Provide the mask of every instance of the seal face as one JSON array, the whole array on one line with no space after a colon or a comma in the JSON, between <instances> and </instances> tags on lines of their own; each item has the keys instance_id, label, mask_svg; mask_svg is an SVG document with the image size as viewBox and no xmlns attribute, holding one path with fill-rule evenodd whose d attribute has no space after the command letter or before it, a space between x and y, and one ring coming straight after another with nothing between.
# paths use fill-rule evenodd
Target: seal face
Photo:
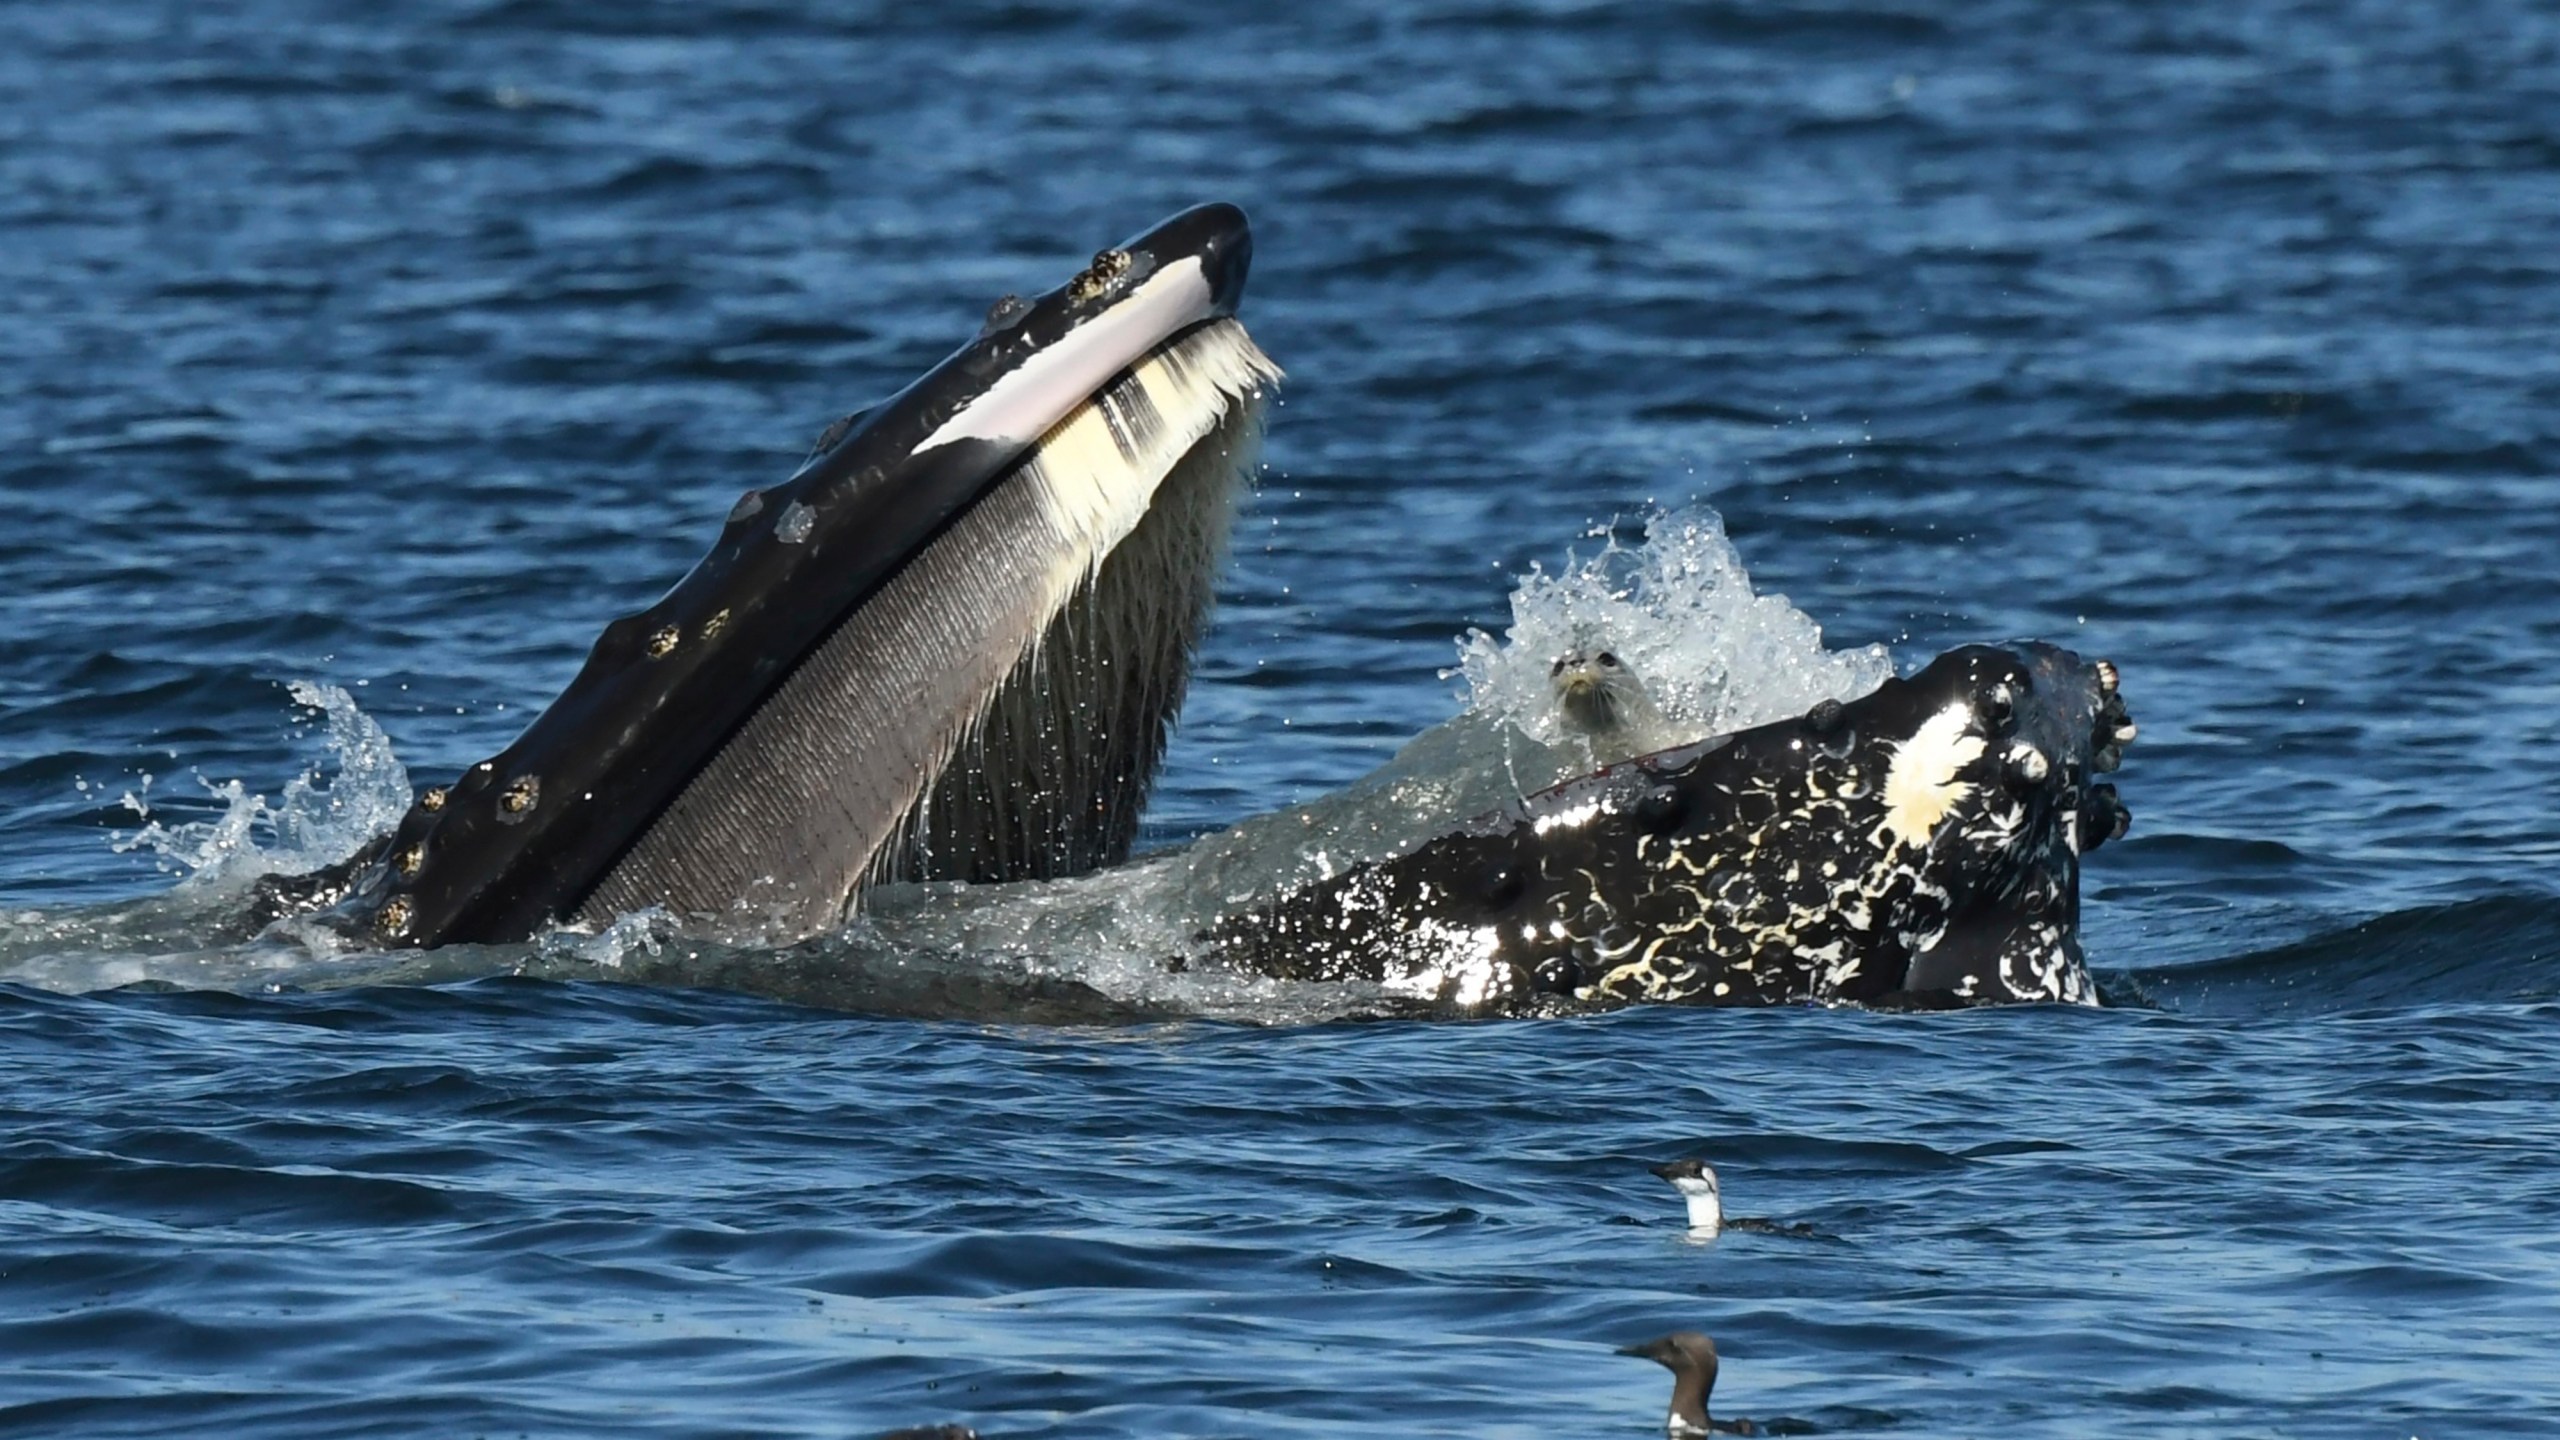
<instances>
[{"instance_id":1,"label":"seal face","mask_svg":"<svg viewBox=\"0 0 2560 1440\"><path fill-rule=\"evenodd\" d=\"M1595 765L1607 765L1669 747L1680 739L1634 670L1614 650L1586 644L1564 652L1551 663L1550 678L1562 730L1583 740Z\"/></svg>"},{"instance_id":2,"label":"seal face","mask_svg":"<svg viewBox=\"0 0 2560 1440\"><path fill-rule=\"evenodd\" d=\"M1399 856L1352 868L1223 921L1202 938L1228 964L1289 979L1369 982L1427 1005L1473 1013L1522 1013L1578 1004L1851 1002L1930 1006L2009 1001L2095 1002L2077 937L2078 863L2082 850L2120 832L2121 803L2091 775L2114 766L2131 729L2111 674L2053 646L1963 647L1855 702L1644 757L1546 790Z\"/></svg>"}]
</instances>

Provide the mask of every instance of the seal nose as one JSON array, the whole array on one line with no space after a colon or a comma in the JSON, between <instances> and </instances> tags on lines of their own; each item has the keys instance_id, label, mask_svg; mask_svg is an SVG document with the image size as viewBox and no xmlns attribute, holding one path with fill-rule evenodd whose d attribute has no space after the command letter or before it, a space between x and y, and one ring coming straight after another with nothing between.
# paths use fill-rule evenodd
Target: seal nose
<instances>
[{"instance_id":1,"label":"seal nose","mask_svg":"<svg viewBox=\"0 0 2560 1440\"><path fill-rule=\"evenodd\" d=\"M1159 266L1187 256L1198 260L1211 292L1213 313L1232 316L1241 298L1252 257L1252 238L1249 222L1241 208L1222 202L1212 202L1185 209L1125 243L1122 249L1147 252Z\"/></svg>"}]
</instances>

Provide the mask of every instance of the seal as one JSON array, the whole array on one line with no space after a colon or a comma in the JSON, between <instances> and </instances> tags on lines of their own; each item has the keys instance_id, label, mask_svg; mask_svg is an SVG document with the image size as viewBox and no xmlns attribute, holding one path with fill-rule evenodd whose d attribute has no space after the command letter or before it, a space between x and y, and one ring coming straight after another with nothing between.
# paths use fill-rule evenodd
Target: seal
<instances>
[{"instance_id":1,"label":"seal","mask_svg":"<svg viewBox=\"0 0 2560 1440\"><path fill-rule=\"evenodd\" d=\"M1562 730L1583 740L1594 766L1609 765L1674 746L1681 739L1637 675L1613 650L1585 645L1563 652L1551 664L1550 677Z\"/></svg>"},{"instance_id":2,"label":"seal","mask_svg":"<svg viewBox=\"0 0 2560 1440\"><path fill-rule=\"evenodd\" d=\"M1638 1002L1706 1004L1845 1003L1930 1007L2018 1001L2096 1003L2077 934L2079 865L2083 852L2122 834L2130 817L2111 785L2097 783L2134 735L2112 664L2033 642L1959 648L1853 702L1825 701L1803 716L1649 755L1536 793L1400 854L1359 864L1221 919L1200 936L1208 962L1289 980L1362 982L1441 1013L1515 1014Z\"/></svg>"}]
</instances>

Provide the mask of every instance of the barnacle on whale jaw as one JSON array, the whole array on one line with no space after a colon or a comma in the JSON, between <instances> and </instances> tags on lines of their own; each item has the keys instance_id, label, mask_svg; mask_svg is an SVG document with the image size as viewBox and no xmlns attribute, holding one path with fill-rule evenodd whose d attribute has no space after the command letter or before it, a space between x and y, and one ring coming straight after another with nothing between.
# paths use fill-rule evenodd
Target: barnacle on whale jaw
<instances>
[{"instance_id":1,"label":"barnacle on whale jaw","mask_svg":"<svg viewBox=\"0 0 2560 1440\"><path fill-rule=\"evenodd\" d=\"M1133 260L1130 252L1124 249L1107 249L1096 254L1090 266L1067 282L1066 293L1070 303L1085 303L1106 293L1132 270Z\"/></svg>"}]
</instances>

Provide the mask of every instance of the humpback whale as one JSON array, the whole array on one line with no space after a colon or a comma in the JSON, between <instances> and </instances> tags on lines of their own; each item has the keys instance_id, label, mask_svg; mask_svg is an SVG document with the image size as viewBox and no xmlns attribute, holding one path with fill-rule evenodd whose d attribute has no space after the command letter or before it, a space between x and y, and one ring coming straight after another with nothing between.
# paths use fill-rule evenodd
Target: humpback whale
<instances>
[{"instance_id":1,"label":"humpback whale","mask_svg":"<svg viewBox=\"0 0 2560 1440\"><path fill-rule=\"evenodd\" d=\"M431 787L347 885L341 915L377 942L415 946L520 940L555 925L658 907L693 924L788 941L834 927L868 881L896 877L997 881L1072 874L1125 856L1183 688L1224 548L1238 475L1253 463L1263 397L1281 376L1233 319L1251 257L1250 229L1232 205L1196 206L1109 250L1059 288L1030 301L999 300L979 336L885 403L837 424L797 475L739 499L707 556L652 607L609 624L567 689L516 741L448 786Z\"/></svg>"},{"instance_id":2,"label":"humpback whale","mask_svg":"<svg viewBox=\"0 0 2560 1440\"><path fill-rule=\"evenodd\" d=\"M1216 203L1188 210L1107 251L1053 292L999 301L974 339L887 402L830 426L797 474L738 500L706 556L652 607L610 623L565 691L507 748L419 796L392 833L330 872L269 885L261 913L320 910L326 922L388 947L511 942L654 909L689 931L769 947L835 931L871 888L892 881L967 881L997 906L1008 882L1068 880L1127 859L1212 597L1240 480L1256 455L1265 398L1282 377L1235 320L1252 246L1242 213ZM1802 716L1626 758L1483 812L1418 819L1404 840L1242 888L1218 881L1214 908L1179 923L1165 969L1370 987L1399 1011L1528 1015L1632 1003L1956 1005L2018 1001L2095 1003L2078 936L2079 860L2129 818L2105 774L2134 735L2113 667L2046 644L1960 648L1857 699L1825 701ZM1641 682L1579 652L1553 667L1561 703L1590 709L1618 740ZM1220 846L1164 863L1224 877Z\"/></svg>"},{"instance_id":3,"label":"humpback whale","mask_svg":"<svg viewBox=\"0 0 2560 1440\"><path fill-rule=\"evenodd\" d=\"M1435 1009L1504 1014L1639 1001L1728 1005L1847 1002L1918 1007L2029 1001L2096 1003L2078 936L2078 865L2083 852L2122 834L2130 814L2100 774L2115 769L2134 734L2113 664L2033 642L1959 648L1855 701L1824 701L1805 715L1637 758L1531 795L1399 854L1360 863L1227 917L1204 934L1212 963L1297 981L1363 981Z\"/></svg>"}]
</instances>

